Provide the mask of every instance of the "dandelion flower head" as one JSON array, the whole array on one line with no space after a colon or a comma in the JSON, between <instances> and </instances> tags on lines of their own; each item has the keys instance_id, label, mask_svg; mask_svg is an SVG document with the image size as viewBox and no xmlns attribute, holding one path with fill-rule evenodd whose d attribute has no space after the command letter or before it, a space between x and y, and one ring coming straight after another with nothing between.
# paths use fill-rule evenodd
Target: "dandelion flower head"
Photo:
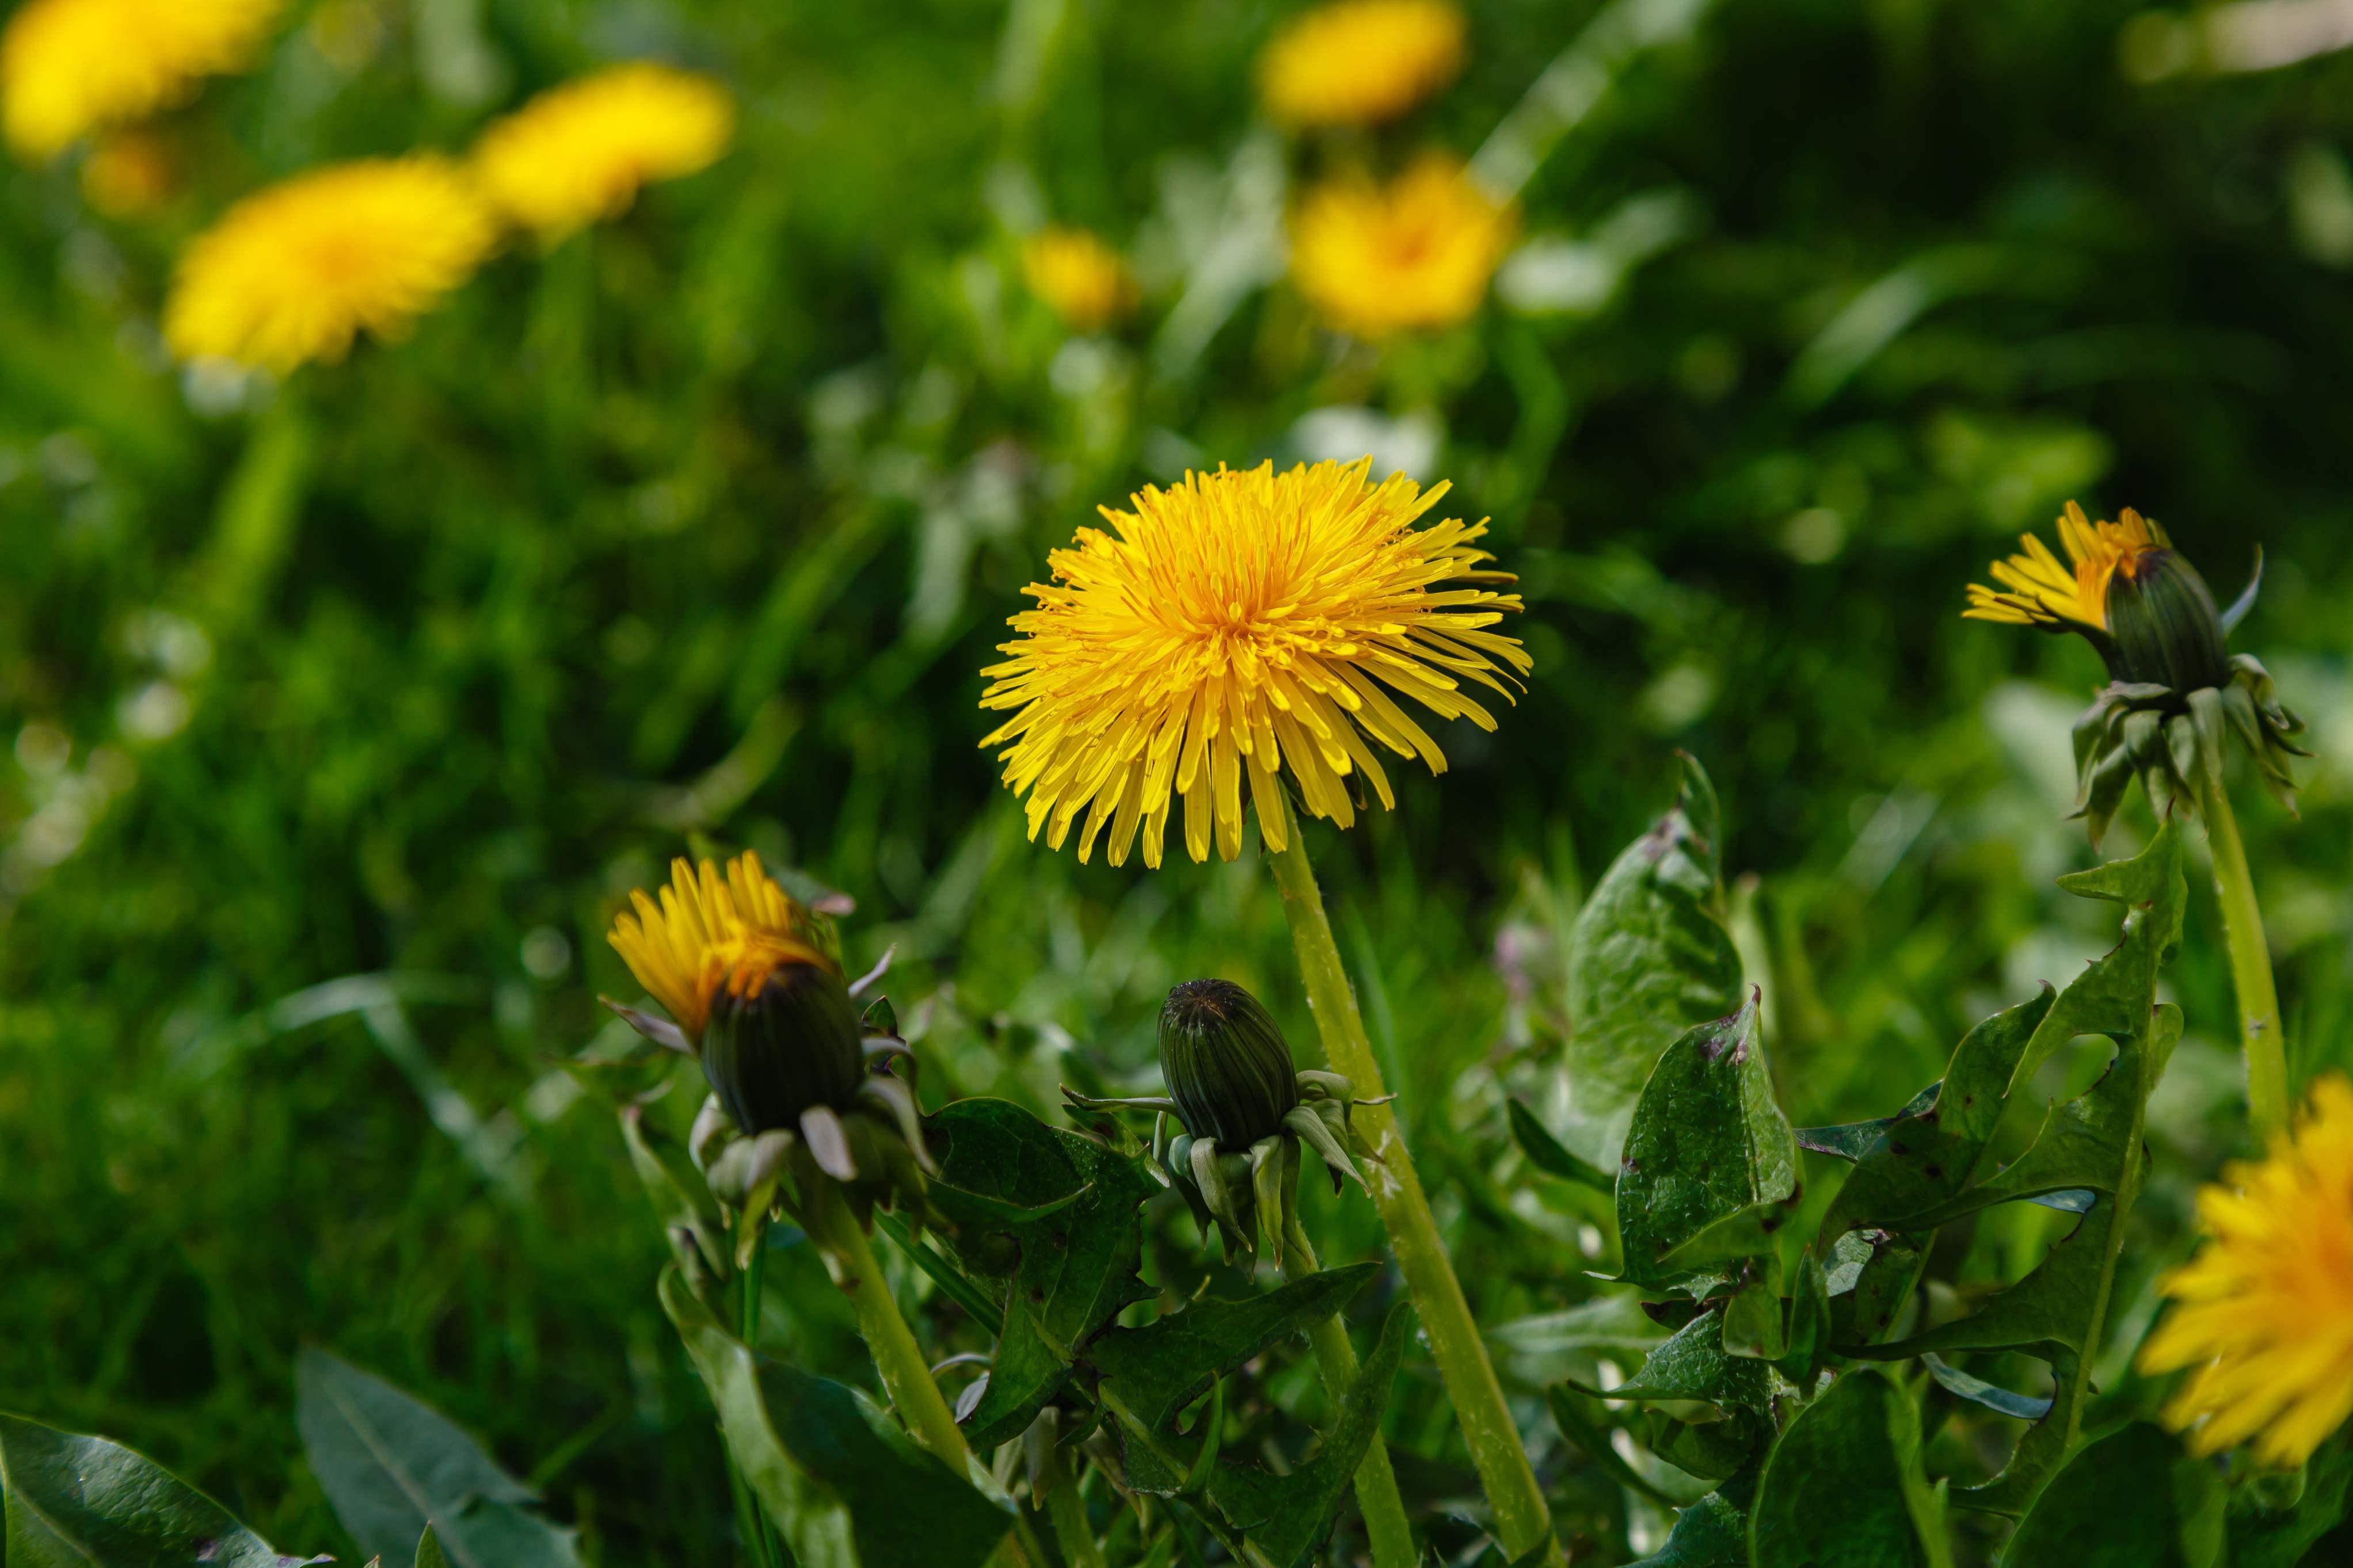
<instances>
[{"instance_id":1,"label":"dandelion flower head","mask_svg":"<svg viewBox=\"0 0 2353 1568\"><path fill-rule=\"evenodd\" d=\"M1990 573L2000 588L1970 584L1965 617L2053 630L2083 626L2107 631L2109 587L2120 573L2130 580L2159 552L2172 548L2164 529L2127 507L2117 521L2092 521L2077 503L2070 501L2058 523L2059 536L2069 559L2065 564L2033 533L2021 536L2022 552L1992 563Z\"/></svg>"},{"instance_id":2,"label":"dandelion flower head","mask_svg":"<svg viewBox=\"0 0 2353 1568\"><path fill-rule=\"evenodd\" d=\"M1463 58L1465 26L1461 12L1443 0L1337 0L1297 18L1274 37L1260 58L1259 79L1261 99L1276 120L1299 128L1379 123L1401 115L1457 76Z\"/></svg>"},{"instance_id":3,"label":"dandelion flower head","mask_svg":"<svg viewBox=\"0 0 2353 1568\"><path fill-rule=\"evenodd\" d=\"M718 161L733 135L734 108L728 92L713 79L652 62L634 62L600 71L543 92L483 132L473 155L477 175L494 205L515 225L534 231L547 245L628 208L642 185L697 173Z\"/></svg>"},{"instance_id":4,"label":"dandelion flower head","mask_svg":"<svg viewBox=\"0 0 2353 1568\"><path fill-rule=\"evenodd\" d=\"M1060 848L1083 809L1080 859L1107 828L1110 861L1122 865L1141 831L1145 864L1160 865L1166 826L1182 801L1185 849L1197 861L1240 853L1245 778L1269 848L1286 846L1281 773L1287 766L1309 811L1347 827L1355 821L1350 783L1360 776L1386 808L1394 795L1371 742L1443 772L1443 752L1394 697L1407 696L1443 719L1465 718L1488 730L1494 720L1464 689L1476 681L1510 699L1532 662L1516 640L1486 629L1523 605L1475 543L1486 528L1452 520L1415 526L1446 492L1398 475L1372 484L1366 460L1191 474L1172 489L1145 489L1126 512L1102 509L1110 531L1088 527L1049 559L1053 581L1028 588L1038 605L1018 616L981 706L1014 712L982 745L1002 746L1006 784L1026 795L1029 835Z\"/></svg>"},{"instance_id":5,"label":"dandelion flower head","mask_svg":"<svg viewBox=\"0 0 2353 1568\"><path fill-rule=\"evenodd\" d=\"M1071 328L1082 331L1097 330L1133 311L1137 293L1134 280L1121 255L1091 231L1055 226L1030 236L1022 246L1022 267L1029 290L1051 307Z\"/></svg>"},{"instance_id":6,"label":"dandelion flower head","mask_svg":"<svg viewBox=\"0 0 2353 1568\"><path fill-rule=\"evenodd\" d=\"M7 140L21 157L45 160L96 129L142 118L185 100L204 77L248 68L283 6L283 0L29 0L11 16L0 41L0 107Z\"/></svg>"},{"instance_id":7,"label":"dandelion flower head","mask_svg":"<svg viewBox=\"0 0 2353 1568\"><path fill-rule=\"evenodd\" d=\"M2333 1075L2318 1081L2292 1136L2277 1138L2266 1160L2229 1168L2224 1184L2200 1192L2198 1213L2209 1238L2196 1257L2160 1282L2174 1305L2141 1353L2140 1368L2150 1374L2193 1368L2165 1409L2165 1417L2201 1457L2252 1440L2263 1461L2287 1468L2300 1464L2353 1413L2353 1084Z\"/></svg>"},{"instance_id":8,"label":"dandelion flower head","mask_svg":"<svg viewBox=\"0 0 2353 1568\"><path fill-rule=\"evenodd\" d=\"M1425 155L1386 187L1360 178L1335 180L1308 193L1291 220L1292 272L1298 287L1317 313L1333 326L1361 337L1377 339L1406 331L1442 329L1466 320L1478 310L1516 225L1511 208L1491 196L1450 156Z\"/></svg>"},{"instance_id":9,"label":"dandelion flower head","mask_svg":"<svg viewBox=\"0 0 2353 1568\"><path fill-rule=\"evenodd\" d=\"M634 911L617 915L607 939L646 990L661 1004L689 1039L699 1043L709 1022L712 1003L723 988L739 997L755 994L773 971L789 964L808 965L839 977L839 965L820 947L813 918L766 873L755 853L747 852L728 862L724 873L709 858L693 865L682 858L672 861L670 882L654 898L638 889L630 894Z\"/></svg>"},{"instance_id":10,"label":"dandelion flower head","mask_svg":"<svg viewBox=\"0 0 2353 1568\"><path fill-rule=\"evenodd\" d=\"M165 313L164 334L173 353L184 358L215 357L285 373L306 362L340 360L360 331L394 338L470 275L497 240L496 223L456 164L437 156L350 162L298 176L241 201L192 244L180 262Z\"/></svg>"}]
</instances>

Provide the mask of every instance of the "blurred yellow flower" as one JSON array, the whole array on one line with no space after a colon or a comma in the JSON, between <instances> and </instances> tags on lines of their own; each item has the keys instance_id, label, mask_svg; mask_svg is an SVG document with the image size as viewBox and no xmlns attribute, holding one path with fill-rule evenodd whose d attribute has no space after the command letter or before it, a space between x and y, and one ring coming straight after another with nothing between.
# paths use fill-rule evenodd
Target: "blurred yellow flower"
<instances>
[{"instance_id":1,"label":"blurred yellow flower","mask_svg":"<svg viewBox=\"0 0 2353 1568\"><path fill-rule=\"evenodd\" d=\"M165 140L150 131L132 129L111 132L101 137L84 158L79 172L84 197L94 208L113 217L130 217L153 212L167 201L178 185L178 162Z\"/></svg>"},{"instance_id":2,"label":"blurred yellow flower","mask_svg":"<svg viewBox=\"0 0 2353 1568\"><path fill-rule=\"evenodd\" d=\"M0 113L11 146L26 159L47 159L91 131L151 114L185 100L206 75L238 70L249 66L282 6L284 0L30 0L12 16L0 40Z\"/></svg>"},{"instance_id":3,"label":"blurred yellow flower","mask_svg":"<svg viewBox=\"0 0 2353 1568\"><path fill-rule=\"evenodd\" d=\"M723 879L712 860L673 859L670 884L659 890L659 902L639 889L629 895L636 913L618 914L607 939L646 990L660 1003L690 1040L699 1044L709 1022L712 1003L723 984L737 997L755 993L773 970L790 963L813 966L839 977L839 966L815 943L811 917L765 870L756 854L747 852L728 862Z\"/></svg>"},{"instance_id":4,"label":"blurred yellow flower","mask_svg":"<svg viewBox=\"0 0 2353 1568\"><path fill-rule=\"evenodd\" d=\"M1129 314L1135 306L1138 290L1123 257L1091 231L1054 226L1030 236L1021 247L1024 273L1029 289L1054 309L1072 329L1094 331Z\"/></svg>"},{"instance_id":5,"label":"blurred yellow flower","mask_svg":"<svg viewBox=\"0 0 2353 1568\"><path fill-rule=\"evenodd\" d=\"M1258 67L1261 98L1275 119L1296 127L1373 124L1398 117L1452 79L1461 68L1465 31L1462 14L1444 0L1340 0L1305 14L1284 28L1264 49Z\"/></svg>"},{"instance_id":6,"label":"blurred yellow flower","mask_svg":"<svg viewBox=\"0 0 2353 1568\"><path fill-rule=\"evenodd\" d=\"M1516 226L1514 212L1478 186L1460 163L1444 154L1428 154L1384 187L1358 178L1330 182L1308 193L1291 220L1292 273L1303 296L1329 324L1362 337L1379 338L1403 331L1443 328L1466 320L1478 310Z\"/></svg>"},{"instance_id":7,"label":"blurred yellow flower","mask_svg":"<svg viewBox=\"0 0 2353 1568\"><path fill-rule=\"evenodd\" d=\"M2160 1288L2177 1302L2140 1354L2141 1370L2151 1374L2196 1368L2164 1410L2168 1424L2186 1431L2192 1452L2209 1456L2252 1438L2262 1459L2282 1468L2299 1465L2353 1413L2353 1085L2334 1074L2313 1086L2310 1107L2291 1137L2277 1137L2265 1161L2230 1167L2225 1184L2202 1190L2198 1213L2210 1239L2192 1262L2166 1275Z\"/></svg>"},{"instance_id":8,"label":"blurred yellow flower","mask_svg":"<svg viewBox=\"0 0 2353 1568\"><path fill-rule=\"evenodd\" d=\"M1190 475L1173 489L1145 489L1128 513L1100 509L1114 532L1082 527L1071 547L1049 555L1053 582L1028 587L1039 606L1009 618L1020 639L1000 646L1010 659L987 668L984 709L1018 710L981 744L1004 747L1005 784L1028 799L1029 834L1059 849L1082 808L1089 809L1078 852L1082 862L1107 826L1111 863L1122 865L1141 827L1145 864L1157 868L1175 799L1183 799L1187 852L1205 861L1214 834L1222 858L1240 853L1244 773L1268 847L1286 846L1279 773L1287 761L1310 812L1351 826L1350 775L1362 773L1385 808L1394 796L1366 737L1443 772L1439 746L1388 695L1402 692L1438 714L1493 729L1493 718L1461 689L1465 677L1505 696L1532 663L1516 640L1487 630L1521 600L1492 590L1510 574L1482 569L1483 522L1413 526L1448 490L1442 483L1426 493L1402 474L1371 485L1366 460Z\"/></svg>"},{"instance_id":9,"label":"blurred yellow flower","mask_svg":"<svg viewBox=\"0 0 2353 1568\"><path fill-rule=\"evenodd\" d=\"M2077 502L2070 501L2057 525L2070 561L2064 565L2036 535L2021 535L2024 552L1992 563L1990 573L2001 590L1971 584L1963 617L2061 630L2072 626L2107 631L2109 586L2120 569L2129 577L2147 557L2171 547L2164 529L2127 507L2118 521L2091 521Z\"/></svg>"},{"instance_id":10,"label":"blurred yellow flower","mask_svg":"<svg viewBox=\"0 0 2353 1568\"><path fill-rule=\"evenodd\" d=\"M363 329L381 338L393 338L470 276L497 241L496 222L456 164L436 155L350 162L298 176L241 201L189 247L179 264L164 320L167 344L181 358L217 357L283 373L309 361L338 361Z\"/></svg>"},{"instance_id":11,"label":"blurred yellow flower","mask_svg":"<svg viewBox=\"0 0 2353 1568\"><path fill-rule=\"evenodd\" d=\"M535 231L543 244L553 244L592 222L619 215L646 184L684 176L708 167L723 153L733 135L735 109L725 89L711 79L648 61L608 68L544 91L484 132L473 153L476 174L493 204L515 225Z\"/></svg>"}]
</instances>

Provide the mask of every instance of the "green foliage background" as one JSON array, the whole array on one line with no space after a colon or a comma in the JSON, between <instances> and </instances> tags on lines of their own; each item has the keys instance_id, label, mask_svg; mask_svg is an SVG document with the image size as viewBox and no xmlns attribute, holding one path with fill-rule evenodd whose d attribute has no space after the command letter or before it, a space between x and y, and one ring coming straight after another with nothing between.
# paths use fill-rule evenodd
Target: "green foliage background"
<instances>
[{"instance_id":1,"label":"green foliage background","mask_svg":"<svg viewBox=\"0 0 2353 1568\"><path fill-rule=\"evenodd\" d=\"M2100 674L2087 647L1958 621L1961 584L2069 498L2159 517L2228 598L2262 545L2265 596L2242 631L2318 737L2301 825L2243 795L2300 1076L2353 1059L2352 672L2353 55L2259 75L2131 81L2117 62L2135 4L2020 0L1477 0L1464 80L1367 156L1439 142L1468 154L1589 26L1648 25L1524 193L1527 256L1475 323L1380 355L1333 342L1269 268L1285 179L1330 162L1254 121L1249 62L1287 6L1234 0L834 5L351 0L297 7L264 66L171 118L187 186L148 219L93 216L66 167L0 174L0 1406L133 1444L208 1489L287 1549L349 1550L300 1455L292 1359L316 1342L434 1400L544 1488L605 1563L721 1562L730 1510L708 1408L652 1293L664 1250L610 1121L554 1066L607 1027L593 996L630 989L601 936L617 900L678 852L747 846L854 896L852 968L898 944L892 992L928 1057L926 1089L1050 1101L1057 1079L1129 1081L1167 984L1214 972L1254 988L1303 1043L1310 1035L1273 888L1257 864L1116 870L1030 847L985 753L978 674L1045 555L1103 503L1197 463L1405 452L1522 575L1535 681L1493 737L1448 732L1449 774L1401 778L1398 811L1311 837L1372 1027L1484 1321L1503 1325L1589 1295L1565 1199L1531 1196L1504 1127L1503 1086L1546 1095L1559 941L1581 888L1669 799L1674 747L1701 756L1723 790L1743 962L1765 987L1780 1094L1801 1124L1884 1115L1937 1073L1962 1030L2114 940L2052 879L2093 859L2072 826L2066 725ZM719 72L744 111L731 156L548 255L510 252L406 341L266 389L184 373L164 361L154 323L174 250L239 193L324 159L466 141L528 92L606 59L652 53ZM2193 873L2189 942L2168 979L2189 1028L2151 1116L2157 1158L2121 1301L2184 1247L2191 1185L2234 1150L2239 1073L2210 889ZM1078 342L1020 285L1016 231L1048 216L1128 244L1146 286L1136 324ZM1471 1490L1432 1371L1409 1353L1388 1427L1414 1496ZM806 1257L787 1268L771 1331L813 1363L864 1377L842 1308ZM1995 1281L2022 1273L2044 1212L1978 1225L1964 1268ZM1568 1531L1616 1494L1609 1479L1556 1444L1538 1456ZM1314 1196L1310 1218L1330 1262L1377 1255L1376 1218ZM1188 1278L1189 1222L1162 1215L1153 1279ZM1541 1449L1543 1367L1504 1352Z\"/></svg>"}]
</instances>

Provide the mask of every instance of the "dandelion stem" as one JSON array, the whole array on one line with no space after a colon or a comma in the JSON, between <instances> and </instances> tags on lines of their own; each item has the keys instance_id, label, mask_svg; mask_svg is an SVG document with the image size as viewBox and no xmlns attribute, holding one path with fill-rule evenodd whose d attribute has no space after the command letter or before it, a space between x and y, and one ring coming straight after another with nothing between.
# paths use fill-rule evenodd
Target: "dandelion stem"
<instances>
[{"instance_id":1,"label":"dandelion stem","mask_svg":"<svg viewBox=\"0 0 2353 1568\"><path fill-rule=\"evenodd\" d=\"M850 1300L861 1331L894 1406L913 1435L960 1476L970 1468L970 1452L950 1407L931 1375L926 1360L892 1296L886 1278L862 1228L831 1180L820 1178L813 1185L804 1219L810 1234L833 1261L841 1288Z\"/></svg>"},{"instance_id":2,"label":"dandelion stem","mask_svg":"<svg viewBox=\"0 0 2353 1568\"><path fill-rule=\"evenodd\" d=\"M774 1568L778 1560L773 1532L761 1500L738 1474L732 1449L729 1456L731 1478L736 1484L744 1514L742 1523L747 1531L754 1559L763 1568ZM751 1252L748 1263L739 1280L741 1340L756 1354L765 1250L765 1234Z\"/></svg>"},{"instance_id":3,"label":"dandelion stem","mask_svg":"<svg viewBox=\"0 0 2353 1568\"><path fill-rule=\"evenodd\" d=\"M2284 1033L2268 949L2247 858L2216 759L2210 757L2200 770L2200 789L2248 1072L2250 1118L2256 1132L2264 1137L2285 1129L2290 1113Z\"/></svg>"},{"instance_id":4,"label":"dandelion stem","mask_svg":"<svg viewBox=\"0 0 2353 1568\"><path fill-rule=\"evenodd\" d=\"M1415 1568L1417 1557L1409 1523L1386 1444L1377 1432L1354 1478L1358 1504L1365 1520L1375 1568ZM1335 1407L1345 1398L1358 1373L1359 1363L1338 1311L1311 1328L1310 1340L1327 1394ZM1286 1216L1283 1273L1286 1279L1295 1281L1320 1272L1321 1263L1294 1214Z\"/></svg>"},{"instance_id":5,"label":"dandelion stem","mask_svg":"<svg viewBox=\"0 0 2353 1568\"><path fill-rule=\"evenodd\" d=\"M1378 1104L1356 1112L1366 1136L1383 1162L1369 1172L1374 1196L1488 1499L1506 1555L1514 1562L1542 1548L1547 1563L1562 1562L1548 1512L1479 1330L1451 1265L1392 1108ZM1297 819L1284 801L1287 848L1269 855L1293 933L1310 1005L1331 1068L1350 1079L1362 1097L1377 1097L1388 1092L1331 931Z\"/></svg>"}]
</instances>

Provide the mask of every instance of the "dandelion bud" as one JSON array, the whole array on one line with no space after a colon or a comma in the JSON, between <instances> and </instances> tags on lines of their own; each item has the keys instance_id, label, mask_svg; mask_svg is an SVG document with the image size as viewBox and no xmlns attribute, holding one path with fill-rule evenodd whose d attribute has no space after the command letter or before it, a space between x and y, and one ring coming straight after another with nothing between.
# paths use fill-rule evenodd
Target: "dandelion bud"
<instances>
[{"instance_id":1,"label":"dandelion bud","mask_svg":"<svg viewBox=\"0 0 2353 1568\"><path fill-rule=\"evenodd\" d=\"M1173 987L1160 1017L1159 1049L1164 1079L1187 1130L1195 1137L1211 1140L1221 1150L1239 1152L1282 1130L1284 1117L1301 1102L1296 1073L1280 1028L1259 1003L1238 984L1208 978Z\"/></svg>"},{"instance_id":2,"label":"dandelion bud","mask_svg":"<svg viewBox=\"0 0 2353 1568\"><path fill-rule=\"evenodd\" d=\"M2181 693L2231 683L2221 618L2210 590L2196 568L2179 551L2161 547L2137 552L2118 562L2106 591L2107 630L2114 643L2109 660L2113 677L2124 682L2161 685Z\"/></svg>"},{"instance_id":3,"label":"dandelion bud","mask_svg":"<svg viewBox=\"0 0 2353 1568\"><path fill-rule=\"evenodd\" d=\"M857 1010L838 973L815 964L785 963L723 988L714 998L701 1055L706 1077L731 1118L745 1135L798 1127L803 1111L820 1105L844 1110L854 1105L866 1069Z\"/></svg>"}]
</instances>

